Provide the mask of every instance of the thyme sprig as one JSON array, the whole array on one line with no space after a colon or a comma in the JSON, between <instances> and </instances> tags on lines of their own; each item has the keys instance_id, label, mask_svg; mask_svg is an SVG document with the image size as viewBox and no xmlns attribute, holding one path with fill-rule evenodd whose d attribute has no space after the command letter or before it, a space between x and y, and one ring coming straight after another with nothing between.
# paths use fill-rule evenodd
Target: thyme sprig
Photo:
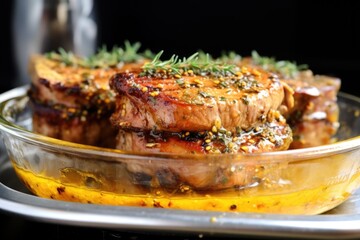
<instances>
[{"instance_id":1,"label":"thyme sprig","mask_svg":"<svg viewBox=\"0 0 360 240\"><path fill-rule=\"evenodd\" d=\"M215 77L219 77L232 76L238 71L238 67L236 65L228 64L223 63L219 61L215 61L211 59L210 55L206 55L205 57L199 58L199 52L197 52L188 57L181 58L177 55L172 55L170 59L164 61L160 60L160 59L164 51L160 51L154 58L152 61L143 65L141 76L156 76L161 75L180 77L182 74L189 73L196 75L205 76L210 75Z\"/></svg>"},{"instance_id":2,"label":"thyme sprig","mask_svg":"<svg viewBox=\"0 0 360 240\"><path fill-rule=\"evenodd\" d=\"M65 49L61 48L59 48L57 53L54 51L43 54L48 58L52 60L55 60L64 63L65 65L69 65L78 64L81 62L81 58L78 57L74 55L71 51L67 52Z\"/></svg>"},{"instance_id":3,"label":"thyme sprig","mask_svg":"<svg viewBox=\"0 0 360 240\"><path fill-rule=\"evenodd\" d=\"M238 64L242 60L242 56L237 53L234 51L227 51L229 52L223 51L221 55L218 59L223 62L234 64Z\"/></svg>"},{"instance_id":4,"label":"thyme sprig","mask_svg":"<svg viewBox=\"0 0 360 240\"><path fill-rule=\"evenodd\" d=\"M88 57L81 57L77 56L70 51L66 52L63 48L59 48L58 52L53 51L45 54L47 58L61 62L68 66L77 66L89 68L102 68L115 67L120 65L124 63L136 62L145 59L149 59L153 57L153 53L149 50L141 53L139 51L141 45L138 41L132 44L128 41L124 41L124 47L119 47L115 46L109 51L106 46L101 47L96 53Z\"/></svg>"},{"instance_id":5,"label":"thyme sprig","mask_svg":"<svg viewBox=\"0 0 360 240\"><path fill-rule=\"evenodd\" d=\"M296 62L287 61L281 60L283 61L278 61L274 58L270 57L260 56L254 49L251 54L252 59L254 63L254 64L258 65L264 69L266 70L280 73L283 77L288 78L294 78L299 72L299 71L308 69L308 66L305 64L301 65L297 65Z\"/></svg>"}]
</instances>

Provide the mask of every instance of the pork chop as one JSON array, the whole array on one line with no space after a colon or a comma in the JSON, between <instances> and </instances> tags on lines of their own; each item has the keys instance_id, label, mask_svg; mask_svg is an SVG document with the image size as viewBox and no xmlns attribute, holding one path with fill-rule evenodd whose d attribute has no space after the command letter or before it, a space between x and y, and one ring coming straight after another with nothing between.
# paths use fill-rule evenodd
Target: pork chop
<instances>
[{"instance_id":1,"label":"pork chop","mask_svg":"<svg viewBox=\"0 0 360 240\"><path fill-rule=\"evenodd\" d=\"M143 59L136 62L126 63L119 63L115 65L103 65L92 67L81 63L92 58L82 58L63 52L62 55L54 53L52 58L45 55L36 55L32 57L29 66L31 77L31 87L28 93L33 111L33 131L47 136L78 143L93 145L104 147L114 147L116 130L108 127L110 124L109 118L115 107L115 102L114 93L109 87L108 81L111 76L117 72L126 71L139 71L141 66L147 60ZM102 51L92 57L112 56L119 53L121 49L117 48L111 53ZM71 56L70 60L63 56Z\"/></svg>"},{"instance_id":2,"label":"pork chop","mask_svg":"<svg viewBox=\"0 0 360 240\"><path fill-rule=\"evenodd\" d=\"M110 86L116 93L116 110L111 119L114 125L131 127L149 130L153 129L176 132L183 131L202 131L211 129L217 121L221 121L223 127L230 131L235 132L236 128L247 129L261 122L271 110L276 110L283 103L284 95L284 88L279 80L266 72L252 68L243 68L241 72L231 76L216 78L209 76L199 76L191 74L159 77L150 77L135 73L117 73L110 80Z\"/></svg>"}]
</instances>

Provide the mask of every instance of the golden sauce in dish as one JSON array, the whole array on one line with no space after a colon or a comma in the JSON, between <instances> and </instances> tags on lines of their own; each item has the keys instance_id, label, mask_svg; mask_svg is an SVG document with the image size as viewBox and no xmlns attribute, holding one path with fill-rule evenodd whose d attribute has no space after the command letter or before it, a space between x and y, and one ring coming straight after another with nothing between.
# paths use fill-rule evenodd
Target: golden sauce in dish
<instances>
[{"instance_id":1,"label":"golden sauce in dish","mask_svg":"<svg viewBox=\"0 0 360 240\"><path fill-rule=\"evenodd\" d=\"M281 190L275 189L272 195L269 190L264 190L267 194L262 193L261 189L254 188L244 189L240 191L231 190L202 194L195 193L189 194L173 194L159 189L152 193L136 194L130 194L126 193L127 185L122 189L117 188L116 192L104 191L97 189L96 182L91 183L87 183L88 187L79 185L76 183L65 183L51 178L38 175L18 167L14 166L17 174L29 189L36 195L45 198L84 203L93 204L146 207L192 210L226 211L233 212L273 213L280 214L303 214L310 215L322 213L335 207L345 201L350 195L353 190L357 188L360 183L360 174L358 171L348 179L340 178L326 184L309 189L294 191L285 188ZM105 181L97 179L104 184L110 184Z\"/></svg>"}]
</instances>

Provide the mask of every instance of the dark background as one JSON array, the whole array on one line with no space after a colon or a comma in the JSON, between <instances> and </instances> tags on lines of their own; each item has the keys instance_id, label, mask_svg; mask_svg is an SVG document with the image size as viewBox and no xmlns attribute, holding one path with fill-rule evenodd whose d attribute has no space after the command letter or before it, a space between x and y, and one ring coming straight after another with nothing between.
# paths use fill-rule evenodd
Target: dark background
<instances>
[{"instance_id":1,"label":"dark background","mask_svg":"<svg viewBox=\"0 0 360 240\"><path fill-rule=\"evenodd\" d=\"M359 79L357 72L360 66L360 1L287 1L283 0L271 1L260 1L256 0L246 1L209 1L205 2L191 1L168 1L164 3L157 3L134 1L111 1L96 1L96 5L98 25L98 47L104 44L109 47L122 44L125 40L141 42L143 49L148 48L156 52L164 49L167 56L175 53L181 56L187 56L200 49L208 52L216 56L220 54L222 50L233 50L242 55L249 55L251 51L255 49L262 55L274 56L278 59L285 59L308 65L315 73L335 76L342 79L342 91L360 96L358 85ZM6 214L0 212L0 219L8 224L0 228L0 236L10 239L30 237L40 233L53 239L67 239L73 237L85 237L89 239L166 239L155 235L139 235L119 233L110 233L100 229L87 229L47 224L42 224ZM3 1L0 11L1 36L0 93L17 86L18 69L14 56L14 46L12 34L13 1ZM198 236L187 237L183 239L199 239Z\"/></svg>"},{"instance_id":2,"label":"dark background","mask_svg":"<svg viewBox=\"0 0 360 240\"><path fill-rule=\"evenodd\" d=\"M326 74L336 76L342 79L342 90L356 95L357 72L360 62L360 5L359 1L345 1L341 0L325 1L288 1L284 0L270 1L223 1L203 2L186 0L175 2L155 3L148 1L142 2L134 1L95 1L98 25L98 47L104 44L109 47L122 44L126 39L132 42L141 41L143 49L148 48L156 52L163 50L168 56L175 53L181 56L187 56L200 49L208 52L216 56L220 54L222 50L233 50L243 55L249 55L251 51L255 49L262 55L273 56L280 60L284 59L307 64L316 74ZM1 69L0 90L4 91L16 85L17 68L13 54L14 48L11 25L14 1L4 1L1 11Z\"/></svg>"}]
</instances>

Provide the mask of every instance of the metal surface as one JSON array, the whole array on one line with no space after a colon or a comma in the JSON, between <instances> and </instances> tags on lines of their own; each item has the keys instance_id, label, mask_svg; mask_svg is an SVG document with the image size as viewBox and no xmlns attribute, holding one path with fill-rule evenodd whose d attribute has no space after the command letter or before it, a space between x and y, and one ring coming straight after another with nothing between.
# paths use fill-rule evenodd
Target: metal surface
<instances>
[{"instance_id":1,"label":"metal surface","mask_svg":"<svg viewBox=\"0 0 360 240\"><path fill-rule=\"evenodd\" d=\"M313 216L260 214L244 214L217 212L170 210L166 209L157 209L134 207L121 207L84 204L44 199L31 195L17 177L2 147L0 163L0 209L5 211L41 221L78 226L98 227L112 229L154 230L154 231L208 233L228 235L240 235L298 237L311 239L318 238L348 239L360 237L360 194L356 194L343 204L330 212L321 215Z\"/></svg>"}]
</instances>

